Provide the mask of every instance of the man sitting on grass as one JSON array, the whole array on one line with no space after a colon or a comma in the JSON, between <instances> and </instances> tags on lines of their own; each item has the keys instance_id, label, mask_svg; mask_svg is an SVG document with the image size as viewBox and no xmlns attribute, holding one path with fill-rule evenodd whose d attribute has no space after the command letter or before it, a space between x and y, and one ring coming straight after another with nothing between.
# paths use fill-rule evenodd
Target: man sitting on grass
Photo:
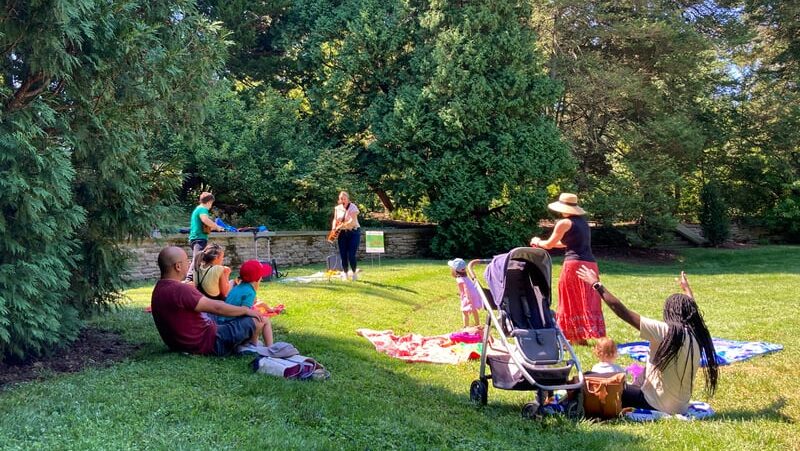
<instances>
[{"instance_id":1,"label":"man sitting on grass","mask_svg":"<svg viewBox=\"0 0 800 451\"><path fill-rule=\"evenodd\" d=\"M234 352L237 346L249 341L255 344L266 323L257 311L244 307L229 305L222 301L213 300L203 296L193 285L181 283L189 269L190 261L185 251L181 248L172 246L163 249L158 256L158 264L161 276L152 293L151 304L154 322L165 344L172 350L197 354L225 356ZM237 318L218 325L208 314Z\"/></svg>"}]
</instances>

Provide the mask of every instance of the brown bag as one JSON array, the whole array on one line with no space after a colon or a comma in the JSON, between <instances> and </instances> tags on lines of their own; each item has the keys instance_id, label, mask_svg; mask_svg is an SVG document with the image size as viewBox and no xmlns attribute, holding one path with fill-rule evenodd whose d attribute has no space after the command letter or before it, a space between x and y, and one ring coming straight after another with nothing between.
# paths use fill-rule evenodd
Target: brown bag
<instances>
[{"instance_id":1,"label":"brown bag","mask_svg":"<svg viewBox=\"0 0 800 451\"><path fill-rule=\"evenodd\" d=\"M585 416L606 419L615 418L619 416L622 410L621 399L624 388L626 375L622 371L617 373L599 374L595 374L589 373L584 375L585 382L583 388L584 406Z\"/></svg>"}]
</instances>

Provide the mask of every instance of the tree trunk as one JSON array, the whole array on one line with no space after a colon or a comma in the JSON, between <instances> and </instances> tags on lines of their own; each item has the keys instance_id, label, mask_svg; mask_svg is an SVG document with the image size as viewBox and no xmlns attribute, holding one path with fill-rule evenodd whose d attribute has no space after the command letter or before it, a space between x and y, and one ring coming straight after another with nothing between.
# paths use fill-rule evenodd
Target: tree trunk
<instances>
[{"instance_id":1,"label":"tree trunk","mask_svg":"<svg viewBox=\"0 0 800 451\"><path fill-rule=\"evenodd\" d=\"M375 193L379 198L386 212L390 213L394 211L394 207L392 202L388 195L384 190L380 188L372 187L372 188Z\"/></svg>"}]
</instances>

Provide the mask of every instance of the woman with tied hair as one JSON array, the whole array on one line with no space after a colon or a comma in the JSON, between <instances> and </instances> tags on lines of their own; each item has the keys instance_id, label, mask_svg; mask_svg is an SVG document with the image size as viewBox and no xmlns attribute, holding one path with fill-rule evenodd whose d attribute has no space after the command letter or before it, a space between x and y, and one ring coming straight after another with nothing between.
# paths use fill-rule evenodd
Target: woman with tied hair
<instances>
[{"instance_id":1,"label":"woman with tied hair","mask_svg":"<svg viewBox=\"0 0 800 451\"><path fill-rule=\"evenodd\" d=\"M531 239L530 245L544 249L565 248L565 256L558 282L558 300L556 320L565 337L573 344L588 345L587 339L605 337L606 332L600 297L577 277L576 270L584 265L600 273L591 249L591 232L586 217L586 213L578 204L578 196L570 193L562 193L557 201L549 204L548 209L560 214L562 218L557 221L550 237L546 241L536 236Z\"/></svg>"},{"instance_id":2,"label":"woman with tied hair","mask_svg":"<svg viewBox=\"0 0 800 451\"><path fill-rule=\"evenodd\" d=\"M231 268L222 264L224 259L224 248L220 245L216 243L208 244L201 254L201 262L197 270L196 281L196 286L198 290L206 296L212 299L224 301L231 288L229 280L231 272Z\"/></svg>"},{"instance_id":3,"label":"woman with tied hair","mask_svg":"<svg viewBox=\"0 0 800 451\"><path fill-rule=\"evenodd\" d=\"M670 295L665 302L663 310L663 321L643 317L628 308L599 282L598 275L591 269L583 265L577 272L578 276L600 294L601 298L616 315L639 331L641 338L649 341L650 349L642 386L627 385L622 396L622 406L656 410L671 414L684 414L688 407L697 370L700 366L701 358L705 360L705 384L709 395L713 395L717 387L719 374L713 342L688 282L685 273L681 272L679 283L684 293Z\"/></svg>"},{"instance_id":4,"label":"woman with tied hair","mask_svg":"<svg viewBox=\"0 0 800 451\"><path fill-rule=\"evenodd\" d=\"M355 204L350 202L349 196L347 192L341 191L338 197L338 204L334 209L334 214L331 228L332 232L338 232L338 245L342 266L342 279L356 281L358 276L357 273L357 253L360 242L360 225L358 219L359 210Z\"/></svg>"}]
</instances>

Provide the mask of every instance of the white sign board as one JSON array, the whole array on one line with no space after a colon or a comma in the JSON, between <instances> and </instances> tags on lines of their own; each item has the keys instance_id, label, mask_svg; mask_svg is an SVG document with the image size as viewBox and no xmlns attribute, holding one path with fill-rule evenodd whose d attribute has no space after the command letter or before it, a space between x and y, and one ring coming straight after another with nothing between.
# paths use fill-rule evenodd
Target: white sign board
<instances>
[{"instance_id":1,"label":"white sign board","mask_svg":"<svg viewBox=\"0 0 800 451\"><path fill-rule=\"evenodd\" d=\"M384 244L384 231L365 231L365 243L366 253L385 253Z\"/></svg>"}]
</instances>

